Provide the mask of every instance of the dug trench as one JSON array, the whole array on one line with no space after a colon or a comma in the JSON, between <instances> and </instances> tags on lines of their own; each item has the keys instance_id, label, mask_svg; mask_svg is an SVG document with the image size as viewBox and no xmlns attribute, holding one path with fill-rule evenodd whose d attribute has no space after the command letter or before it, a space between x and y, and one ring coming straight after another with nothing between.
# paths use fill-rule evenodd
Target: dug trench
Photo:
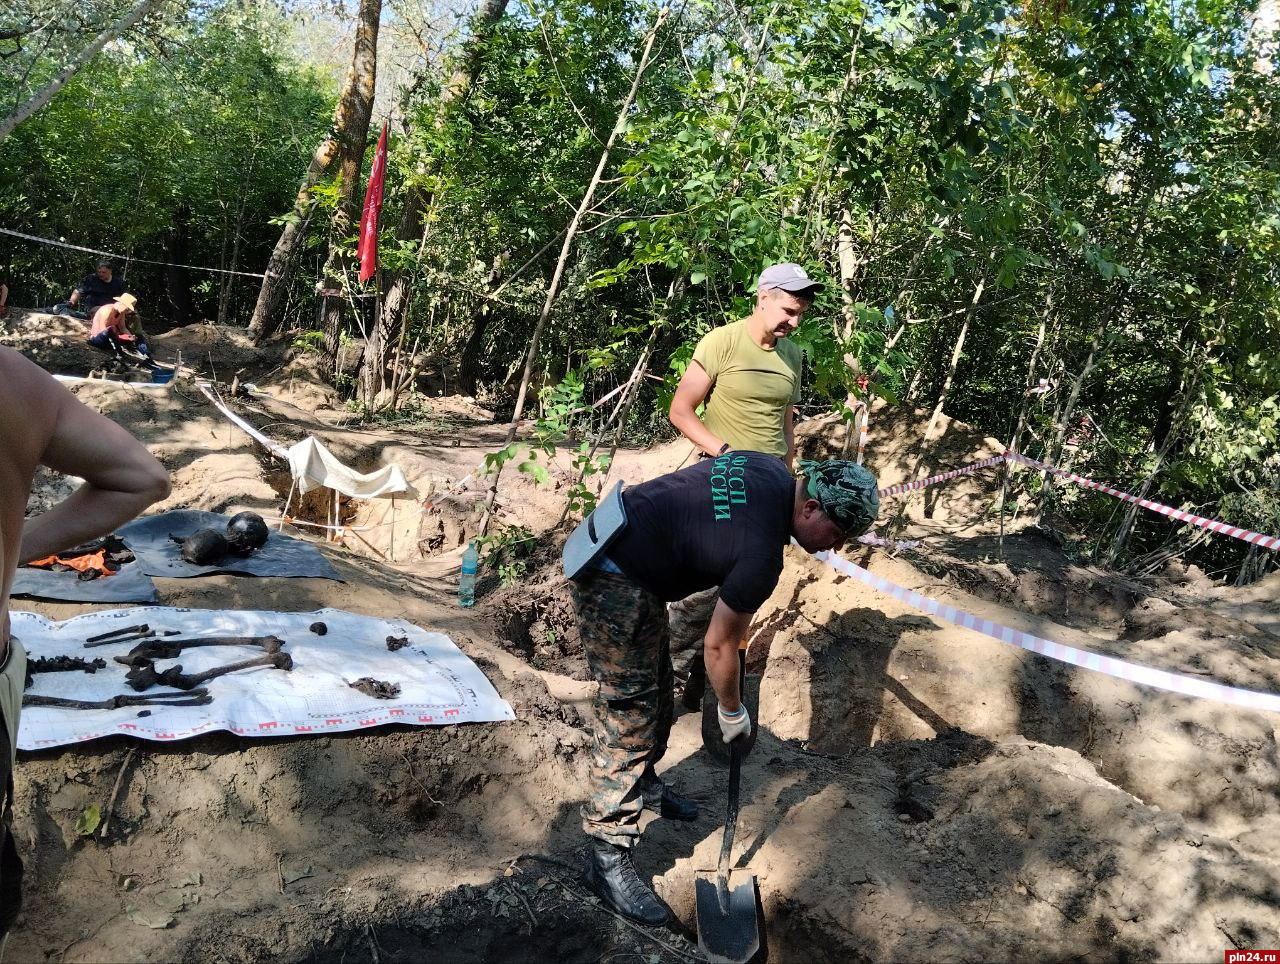
<instances>
[{"instance_id":1,"label":"dug trench","mask_svg":"<svg viewBox=\"0 0 1280 964\"><path fill-rule=\"evenodd\" d=\"M109 739L19 758L15 827L28 864L26 906L4 951L4 961L208 960L213 961L677 961L695 959L693 879L717 859L727 776L706 755L695 715L677 719L663 775L701 805L700 819L685 825L647 817L636 863L676 914L671 928L640 929L613 916L582 887L579 814L589 763L592 692L550 539L503 585L492 575L474 611L456 606L457 542L474 532L476 489L455 490L501 429L475 422L438 441L374 427L348 432L312 409L305 414L352 459L414 459L411 479L439 478L441 513L420 512L389 555L389 526L366 533L372 545L322 546L346 581L260 579L157 580L165 605L307 611L324 606L403 619L450 634L517 712L515 723L373 732L313 739L246 740L224 734L168 746ZM759 741L745 764L736 863L759 878L770 961L1097 959L1212 960L1227 949L1280 943L1280 877L1275 868L1280 766L1272 717L1151 690L1051 662L916 612L791 549L782 580L753 626L750 665L760 676ZM966 479L943 498L908 502L905 535L925 540L917 554L860 549L848 555L881 576L1007 626L1135 661L1259 690L1276 690L1277 579L1238 591L1173 572L1138 580L1078 564L1036 530L1014 528L999 547L987 513L991 479ZM134 406L106 386L77 389L156 448L180 484L173 506L279 509L283 497L268 460L181 383L177 391ZM269 434L290 438L307 394L271 378L267 358L249 419ZM515 477L499 493L505 521L543 531L556 520L558 496ZM687 452L666 446L621 454L614 475L635 482L677 465ZM911 462L893 441L923 427L905 425L869 457L888 480ZM19 606L61 619L92 607L23 601ZM956 453L987 443L959 423L947 426ZM91 834L81 819L95 804L105 819Z\"/></svg>"},{"instance_id":2,"label":"dug trench","mask_svg":"<svg viewBox=\"0 0 1280 964\"><path fill-rule=\"evenodd\" d=\"M1063 671L901 609L807 559L795 558L761 619L755 648L769 636L761 689L762 737L747 762L738 861L760 879L771 961L1067 957L1207 959L1226 946L1261 946L1280 935L1280 886L1265 832L1275 739L1246 716ZM519 722L304 740L244 741L221 735L177 746L143 746L125 773L106 840L76 835L75 820L113 786L128 750L115 740L23 758L17 821L32 860L27 908L5 956L11 960L209 959L214 960L599 960L602 955L680 961L693 954L693 878L714 863L726 776L701 750L698 720L686 714L676 724L665 776L699 801L703 815L695 824L648 822L637 862L678 916L676 928L642 932L609 916L583 889L577 809L586 775L591 684L532 666L498 642L506 601L494 591L476 619L458 611L447 592L374 561L343 562L348 584L333 603L357 611L394 611L451 633L513 705ZM280 605L279 586L227 579L215 590L235 606ZM1256 791L1208 797L1187 769L1194 764ZM914 570L900 560L872 561L871 566L906 584ZM984 600L934 589L936 594L979 611ZM308 591L293 592L293 604L309 607Z\"/></svg>"}]
</instances>

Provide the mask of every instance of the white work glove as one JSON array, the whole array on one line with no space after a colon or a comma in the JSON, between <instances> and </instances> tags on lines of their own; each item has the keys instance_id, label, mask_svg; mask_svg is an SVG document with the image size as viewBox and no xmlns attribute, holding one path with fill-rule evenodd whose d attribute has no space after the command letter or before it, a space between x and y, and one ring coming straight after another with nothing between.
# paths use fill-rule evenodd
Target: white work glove
<instances>
[{"instance_id":1,"label":"white work glove","mask_svg":"<svg viewBox=\"0 0 1280 964\"><path fill-rule=\"evenodd\" d=\"M740 710L735 714L727 713L723 706L718 706L718 719L724 743L728 744L740 737L750 736L752 728L752 723L745 706L740 704Z\"/></svg>"}]
</instances>

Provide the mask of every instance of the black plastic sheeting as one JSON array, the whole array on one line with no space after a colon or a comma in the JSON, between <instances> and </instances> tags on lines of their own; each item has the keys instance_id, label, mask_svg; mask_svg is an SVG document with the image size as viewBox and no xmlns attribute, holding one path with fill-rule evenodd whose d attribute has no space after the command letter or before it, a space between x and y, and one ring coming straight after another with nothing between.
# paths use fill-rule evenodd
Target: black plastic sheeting
<instances>
[{"instance_id":1,"label":"black plastic sheeting","mask_svg":"<svg viewBox=\"0 0 1280 964\"><path fill-rule=\"evenodd\" d=\"M57 572L38 568L22 567L17 568L10 595L67 601L101 603L133 602L158 603L159 598L155 585L139 563L135 561L123 565L114 575L81 581L77 572Z\"/></svg>"},{"instance_id":2,"label":"black plastic sheeting","mask_svg":"<svg viewBox=\"0 0 1280 964\"><path fill-rule=\"evenodd\" d=\"M170 539L170 535L185 536L201 528L210 527L224 530L230 516L196 510L175 510L160 515L141 518L118 530L148 576L175 578L188 578L211 574L222 574L306 578L323 578L342 581L332 564L313 546L273 531L263 547L246 556L228 555L218 565L202 566L189 563L181 558L181 546Z\"/></svg>"}]
</instances>

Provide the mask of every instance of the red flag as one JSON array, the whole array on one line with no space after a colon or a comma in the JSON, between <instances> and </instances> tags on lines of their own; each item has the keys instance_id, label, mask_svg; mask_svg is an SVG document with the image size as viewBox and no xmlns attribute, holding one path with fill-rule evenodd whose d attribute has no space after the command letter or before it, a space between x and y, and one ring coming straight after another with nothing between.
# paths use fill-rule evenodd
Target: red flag
<instances>
[{"instance_id":1,"label":"red flag","mask_svg":"<svg viewBox=\"0 0 1280 964\"><path fill-rule=\"evenodd\" d=\"M360 263L359 279L362 283L374 275L377 267L378 224L383 197L384 181L387 153L387 124L384 123L371 169L363 208L357 253Z\"/></svg>"}]
</instances>

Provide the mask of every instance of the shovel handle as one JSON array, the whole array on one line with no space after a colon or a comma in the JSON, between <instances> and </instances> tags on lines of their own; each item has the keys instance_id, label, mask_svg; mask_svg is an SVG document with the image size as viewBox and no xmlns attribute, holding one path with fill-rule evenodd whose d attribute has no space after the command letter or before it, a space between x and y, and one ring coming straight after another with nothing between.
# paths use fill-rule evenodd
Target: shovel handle
<instances>
[{"instance_id":1,"label":"shovel handle","mask_svg":"<svg viewBox=\"0 0 1280 964\"><path fill-rule=\"evenodd\" d=\"M730 757L727 813L718 866L717 879L717 891L721 912L727 916L729 912L729 901L728 880L730 868L731 854L739 812L739 801L740 779L743 737L739 737L730 744ZM740 693L746 692L740 687L745 686L745 653L740 650L739 657Z\"/></svg>"},{"instance_id":2,"label":"shovel handle","mask_svg":"<svg viewBox=\"0 0 1280 964\"><path fill-rule=\"evenodd\" d=\"M728 805L717 874L717 889L721 912L727 916L729 912L729 903L728 880L730 869L731 855L739 809L739 797L741 748L736 744L740 741L736 740L730 746L730 763Z\"/></svg>"}]
</instances>

